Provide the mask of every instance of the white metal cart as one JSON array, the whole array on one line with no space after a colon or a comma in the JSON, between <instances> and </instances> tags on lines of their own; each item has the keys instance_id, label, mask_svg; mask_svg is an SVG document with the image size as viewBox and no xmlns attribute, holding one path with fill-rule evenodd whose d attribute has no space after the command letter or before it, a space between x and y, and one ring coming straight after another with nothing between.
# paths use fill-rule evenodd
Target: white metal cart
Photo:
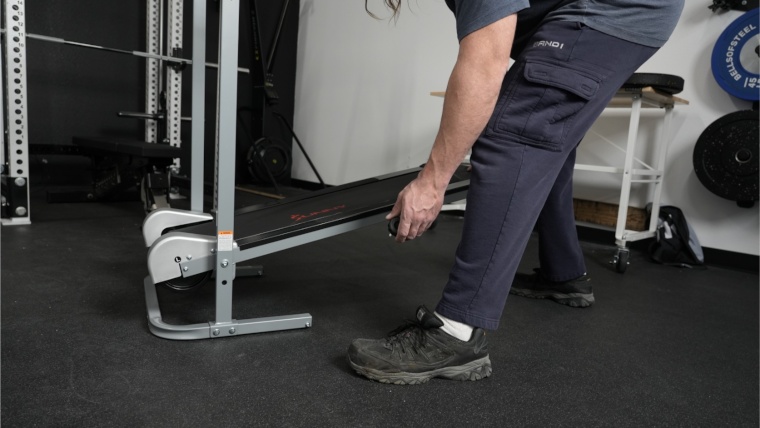
<instances>
[{"instance_id":1,"label":"white metal cart","mask_svg":"<svg viewBox=\"0 0 760 428\"><path fill-rule=\"evenodd\" d=\"M640 87L642 88L621 89L609 103L608 108L630 108L630 117L626 148L614 146L626 154L623 167L576 164L576 170L621 174L622 180L615 232L615 242L617 250L613 260L617 271L621 273L625 272L629 262L629 251L626 243L654 237L657 226L657 219L659 215L661 192L665 174L665 165L670 137L670 130L674 105L679 104L688 104L688 101L664 92L658 91L651 87ZM657 108L664 109L662 129L654 147L655 158L652 166L635 157L635 153L640 125L641 108ZM626 230L626 224L631 188L634 183L643 183L653 185L648 229L643 231Z\"/></svg>"},{"instance_id":2,"label":"white metal cart","mask_svg":"<svg viewBox=\"0 0 760 428\"><path fill-rule=\"evenodd\" d=\"M674 106L678 104L687 105L688 101L665 92L659 91L650 86L634 88L624 88L618 91L608 105L608 108L630 108L630 118L626 148L611 144L626 154L623 167L576 164L575 170L617 174L622 175L622 179L615 233L616 252L612 262L619 273L625 272L629 263L629 251L626 243L654 237L660 208L660 199L665 172L665 165L670 135L670 128ZM663 123L659 138L654 142L655 162L652 166L635 157L635 153L640 125L641 108L655 108L664 109ZM631 188L634 183L643 183L653 185L649 223L648 229L644 231L626 230L626 224ZM464 200L443 209L465 209ZM444 97L446 92L430 92L434 96Z\"/></svg>"}]
</instances>

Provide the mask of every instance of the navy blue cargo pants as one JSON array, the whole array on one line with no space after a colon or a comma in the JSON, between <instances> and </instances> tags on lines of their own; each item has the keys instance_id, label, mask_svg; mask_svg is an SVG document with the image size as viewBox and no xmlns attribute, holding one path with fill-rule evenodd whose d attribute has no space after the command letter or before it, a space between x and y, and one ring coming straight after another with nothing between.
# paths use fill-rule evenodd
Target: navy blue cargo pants
<instances>
[{"instance_id":1,"label":"navy blue cargo pants","mask_svg":"<svg viewBox=\"0 0 760 428\"><path fill-rule=\"evenodd\" d=\"M619 88L658 49L640 45L607 35L575 22L555 21L542 24L505 76L499 99L489 123L473 147L471 155L472 172L462 235L455 261L436 311L443 316L474 326L494 330L498 326L515 273L534 227L538 230L542 275L554 281L564 281L582 276L586 270L575 227L572 200L572 181L576 147Z\"/></svg>"}]
</instances>

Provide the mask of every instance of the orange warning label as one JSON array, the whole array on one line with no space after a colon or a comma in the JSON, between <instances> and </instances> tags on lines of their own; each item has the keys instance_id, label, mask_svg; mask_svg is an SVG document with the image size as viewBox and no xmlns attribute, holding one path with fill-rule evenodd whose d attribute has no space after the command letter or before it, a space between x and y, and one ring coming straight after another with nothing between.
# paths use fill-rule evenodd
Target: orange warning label
<instances>
[{"instance_id":1,"label":"orange warning label","mask_svg":"<svg viewBox=\"0 0 760 428\"><path fill-rule=\"evenodd\" d=\"M217 242L218 246L218 251L233 251L233 231L218 231L218 238Z\"/></svg>"}]
</instances>

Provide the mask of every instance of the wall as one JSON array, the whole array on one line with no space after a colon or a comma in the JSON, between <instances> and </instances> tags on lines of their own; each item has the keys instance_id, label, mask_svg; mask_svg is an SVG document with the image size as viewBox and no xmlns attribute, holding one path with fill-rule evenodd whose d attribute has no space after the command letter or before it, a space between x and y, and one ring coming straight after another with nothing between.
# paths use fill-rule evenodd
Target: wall
<instances>
[{"instance_id":1,"label":"wall","mask_svg":"<svg viewBox=\"0 0 760 428\"><path fill-rule=\"evenodd\" d=\"M442 101L428 93L444 90L458 51L453 17L442 0L415 0L406 4L397 23L373 19L366 15L361 1L349 8L344 0L301 0L295 102L295 128L326 183L336 185L419 165L425 162L439 123ZM707 191L696 178L692 164L693 147L702 131L716 119L731 112L751 108L750 103L730 96L715 83L710 70L710 56L714 42L726 26L739 16L741 12L712 13L704 2L687 2L683 15L670 42L639 70L645 72L674 74L685 78L685 90L679 95L691 104L675 108L662 202L682 207L705 247L758 256L758 206L746 210ZM622 155L603 140L626 143L627 112L608 110L583 143L579 155L579 163L622 164ZM620 179L580 171L576 176L575 197L617 203ZM662 111L654 110L643 113L638 157L649 163L651 154L647 141L657 135ZM293 177L304 181L317 181L301 155L294 153ZM649 198L645 188L636 188L631 205L643 206ZM388 17L380 0L370 0L370 7L382 17Z\"/></svg>"},{"instance_id":2,"label":"wall","mask_svg":"<svg viewBox=\"0 0 760 428\"><path fill-rule=\"evenodd\" d=\"M453 27L453 18L441 1L422 0L414 3L413 12L405 8L396 25L385 20L374 20L365 13L362 1L350 8L341 0L302 0L300 21L298 64L296 79L296 130L325 181L330 184L339 184L403 169L425 162L440 116L442 99L429 96L429 92L444 90L457 53L457 42ZM314 177L297 156L294 162L294 178L313 181ZM375 9L381 16L387 16L381 2L376 1Z\"/></svg>"}]
</instances>

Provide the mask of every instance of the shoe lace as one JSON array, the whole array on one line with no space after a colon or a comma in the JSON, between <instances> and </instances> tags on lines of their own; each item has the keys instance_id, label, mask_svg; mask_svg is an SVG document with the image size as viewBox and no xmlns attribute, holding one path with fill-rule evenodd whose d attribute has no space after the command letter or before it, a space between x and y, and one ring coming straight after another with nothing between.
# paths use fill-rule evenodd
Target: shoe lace
<instances>
[{"instance_id":1,"label":"shoe lace","mask_svg":"<svg viewBox=\"0 0 760 428\"><path fill-rule=\"evenodd\" d=\"M396 351L405 354L409 351L416 354L420 353L421 349L425 347L427 343L427 337L424 332L424 328L420 322L416 320L406 320L404 324L390 332L386 338L386 342L384 346L392 352Z\"/></svg>"}]
</instances>

